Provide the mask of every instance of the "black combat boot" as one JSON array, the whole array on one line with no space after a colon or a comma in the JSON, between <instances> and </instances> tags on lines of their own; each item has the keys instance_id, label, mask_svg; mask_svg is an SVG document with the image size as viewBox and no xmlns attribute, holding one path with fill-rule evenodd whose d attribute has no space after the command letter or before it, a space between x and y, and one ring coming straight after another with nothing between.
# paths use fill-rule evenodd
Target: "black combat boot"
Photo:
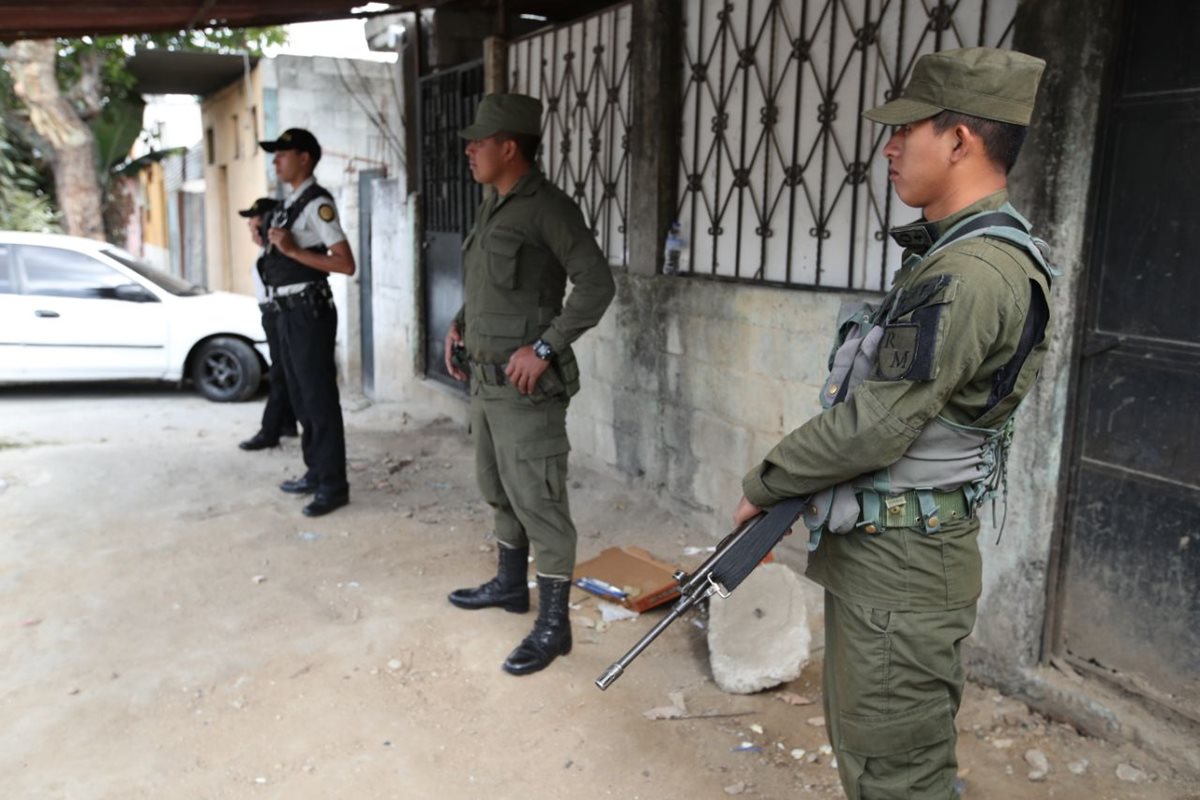
<instances>
[{"instance_id":1,"label":"black combat boot","mask_svg":"<svg viewBox=\"0 0 1200 800\"><path fill-rule=\"evenodd\" d=\"M499 562L497 576L478 587L459 589L450 593L448 599L455 606L471 610L497 606L514 613L526 613L530 607L530 595L527 580L528 557L529 547L511 548L499 545Z\"/></svg>"},{"instance_id":2,"label":"black combat boot","mask_svg":"<svg viewBox=\"0 0 1200 800\"><path fill-rule=\"evenodd\" d=\"M539 592L539 612L533 630L508 657L503 665L504 670L514 675L524 675L539 671L547 667L557 656L569 654L572 644L568 606L568 601L571 584L569 580L538 575L537 579Z\"/></svg>"}]
</instances>

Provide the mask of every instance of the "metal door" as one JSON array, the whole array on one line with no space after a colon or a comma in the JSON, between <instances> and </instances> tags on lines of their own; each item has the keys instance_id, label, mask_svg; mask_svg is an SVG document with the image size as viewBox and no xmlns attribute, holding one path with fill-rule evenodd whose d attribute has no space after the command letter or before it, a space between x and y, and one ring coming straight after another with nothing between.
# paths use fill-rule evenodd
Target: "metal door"
<instances>
[{"instance_id":1,"label":"metal door","mask_svg":"<svg viewBox=\"0 0 1200 800\"><path fill-rule=\"evenodd\" d=\"M466 388L450 377L444 367L442 344L447 329L461 305L463 297L462 243L473 222L482 197L481 187L471 178L463 151L464 143L456 134L472 121L475 108L485 92L482 60L436 73L419 80L420 187L423 261L422 265L425 338L425 375L459 389Z\"/></svg>"},{"instance_id":2,"label":"metal door","mask_svg":"<svg viewBox=\"0 0 1200 800\"><path fill-rule=\"evenodd\" d=\"M360 331L362 386L365 393L373 397L374 383L374 350L371 235L372 237L372 220L371 185L377 179L386 177L386 169L379 168L364 170L359 173L359 242L357 259L360 293Z\"/></svg>"},{"instance_id":3,"label":"metal door","mask_svg":"<svg viewBox=\"0 0 1200 800\"><path fill-rule=\"evenodd\" d=\"M1076 425L1069 496L1059 562L1058 617L1052 640L1055 650L1081 669L1100 673L1191 718L1200 720L1200 271L1195 267L1200 241L1200 58L1195 57L1195 31L1200 29L1200 5L1191 0L1164 0L1156 3L1129 3L1116 72L1102 131L1097 213L1094 217L1088 298L1075 401Z\"/></svg>"}]
</instances>

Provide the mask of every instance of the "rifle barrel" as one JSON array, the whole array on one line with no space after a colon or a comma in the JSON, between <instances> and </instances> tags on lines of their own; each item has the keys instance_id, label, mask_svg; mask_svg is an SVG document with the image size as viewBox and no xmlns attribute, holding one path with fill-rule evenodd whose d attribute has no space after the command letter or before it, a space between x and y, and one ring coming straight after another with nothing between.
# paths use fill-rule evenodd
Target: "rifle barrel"
<instances>
[{"instance_id":1,"label":"rifle barrel","mask_svg":"<svg viewBox=\"0 0 1200 800\"><path fill-rule=\"evenodd\" d=\"M672 610L619 659L615 662L599 677L595 681L595 685L602 690L606 690L624 671L627 666L635 659L671 624L694 605L701 596L687 595L676 603ZM710 588L703 596L711 592Z\"/></svg>"}]
</instances>

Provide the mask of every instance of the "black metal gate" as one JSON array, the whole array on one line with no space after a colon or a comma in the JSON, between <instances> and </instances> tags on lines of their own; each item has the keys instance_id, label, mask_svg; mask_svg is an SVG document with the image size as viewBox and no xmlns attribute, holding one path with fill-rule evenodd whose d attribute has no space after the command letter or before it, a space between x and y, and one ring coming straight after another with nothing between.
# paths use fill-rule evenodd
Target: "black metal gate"
<instances>
[{"instance_id":1,"label":"black metal gate","mask_svg":"<svg viewBox=\"0 0 1200 800\"><path fill-rule=\"evenodd\" d=\"M479 61L442 71L419 80L420 192L425 351L425 374L429 377L460 389L465 388L449 376L444 367L442 347L443 338L463 300L463 269L461 249L465 235L470 230L482 197L481 187L471 177L458 131L471 123L476 106L484 93L483 63Z\"/></svg>"},{"instance_id":2,"label":"black metal gate","mask_svg":"<svg viewBox=\"0 0 1200 800\"><path fill-rule=\"evenodd\" d=\"M1200 272L1195 264L1200 242L1200 59L1195 56L1195 31L1200 29L1200 5L1191 0L1163 0L1155 3L1130 2L1109 106L1102 130L1100 182L1077 391L1071 486L1057 574L1058 617L1052 631L1054 649L1076 666L1103 675L1200 722Z\"/></svg>"}]
</instances>

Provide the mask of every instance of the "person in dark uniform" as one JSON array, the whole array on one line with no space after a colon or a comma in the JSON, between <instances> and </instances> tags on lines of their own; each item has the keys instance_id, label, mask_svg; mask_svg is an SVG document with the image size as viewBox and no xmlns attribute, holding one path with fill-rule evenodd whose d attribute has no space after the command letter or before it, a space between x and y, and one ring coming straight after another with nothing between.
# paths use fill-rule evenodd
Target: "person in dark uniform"
<instances>
[{"instance_id":1,"label":"person in dark uniform","mask_svg":"<svg viewBox=\"0 0 1200 800\"><path fill-rule=\"evenodd\" d=\"M264 408L259 430L250 438L238 444L242 450L255 451L278 446L281 436L293 437L298 435L297 422L287 390L277 331L277 307L268 298L262 275L263 267L261 251L252 274L256 295L262 315L262 323L267 340L271 362L269 372L269 394ZM238 211L239 215L246 218L252 238L259 247L265 249L267 237L265 224L271 214L280 204L278 200L267 197L260 197L247 209Z\"/></svg>"},{"instance_id":2,"label":"person in dark uniform","mask_svg":"<svg viewBox=\"0 0 1200 800\"><path fill-rule=\"evenodd\" d=\"M288 493L316 495L302 511L307 516L321 516L349 503L344 431L334 353L338 317L327 278L329 272L353 276L356 266L331 194L315 182L312 174L323 152L316 138L307 130L294 128L284 131L277 140L259 142L263 149L272 154L277 178L292 189L279 208L273 212L267 234L268 246L262 260L264 279L271 299L279 309L277 319L280 347L288 391L302 427L301 443L306 471L300 478L283 482L279 488Z\"/></svg>"}]
</instances>

